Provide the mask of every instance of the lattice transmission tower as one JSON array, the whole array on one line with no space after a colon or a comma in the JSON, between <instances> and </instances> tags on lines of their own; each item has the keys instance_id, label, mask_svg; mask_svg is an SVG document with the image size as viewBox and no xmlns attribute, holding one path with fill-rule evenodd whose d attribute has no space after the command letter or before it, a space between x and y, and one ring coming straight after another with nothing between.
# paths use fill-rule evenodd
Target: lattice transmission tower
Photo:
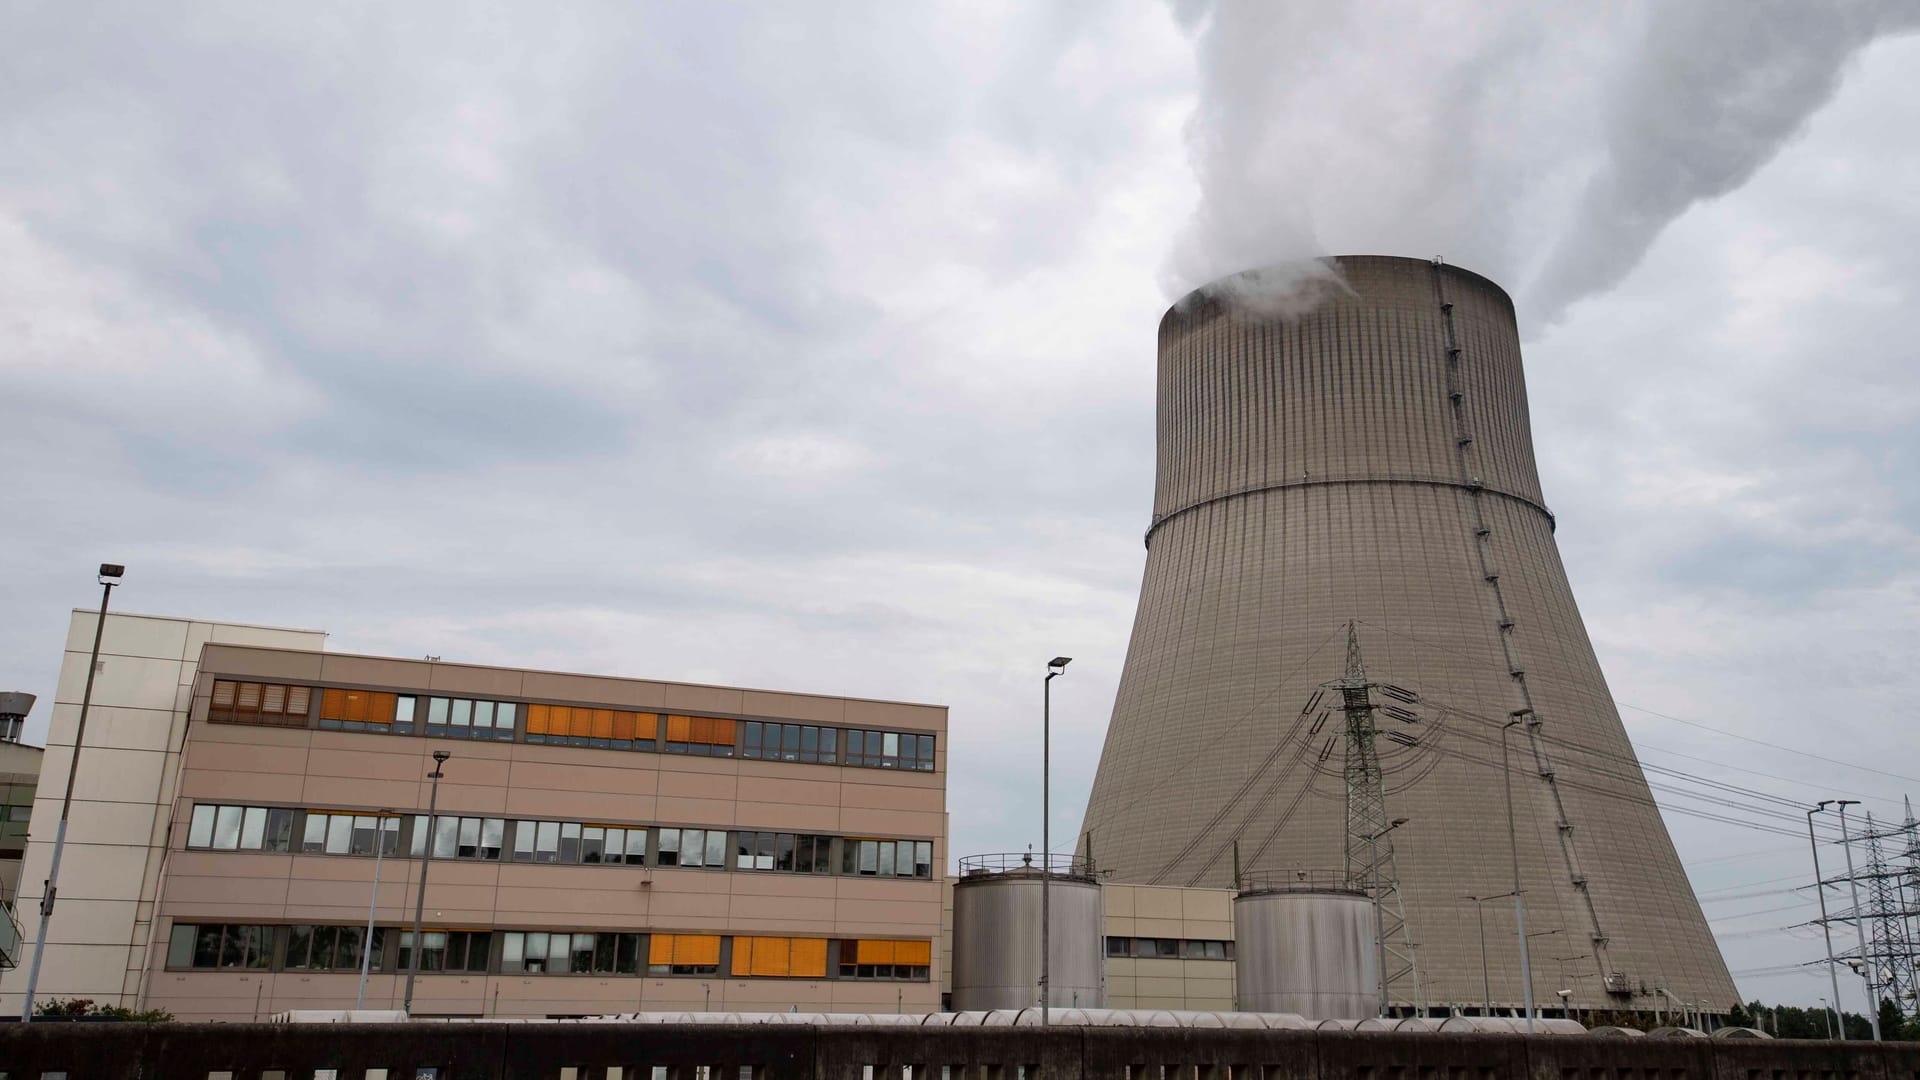
<instances>
[{"instance_id":1,"label":"lattice transmission tower","mask_svg":"<svg viewBox=\"0 0 1920 1080\"><path fill-rule=\"evenodd\" d=\"M1867 887L1866 911L1861 914L1867 921L1866 963L1870 964L1883 996L1891 999L1909 1017L1920 1004L1920 984L1917 980L1915 942L1908 925L1916 915L1913 897L1914 823L1909 805L1908 819L1901 828L1877 829L1871 814L1867 814L1866 860L1863 872L1857 878ZM1903 867L1889 861L1883 840L1896 844L1895 856L1905 855L1908 865Z\"/></svg>"},{"instance_id":2,"label":"lattice transmission tower","mask_svg":"<svg viewBox=\"0 0 1920 1080\"><path fill-rule=\"evenodd\" d=\"M1377 734L1371 693L1375 685L1367 680L1354 623L1347 626L1345 677L1330 686L1340 691L1345 722L1346 757L1344 770L1346 807L1345 874L1348 887L1376 895L1384 984L1389 997L1395 984L1410 979L1410 989L1403 998L1425 1013L1424 993L1419 977L1417 956L1408 929L1391 834L1398 823L1388 818L1384 782L1376 745Z\"/></svg>"}]
</instances>

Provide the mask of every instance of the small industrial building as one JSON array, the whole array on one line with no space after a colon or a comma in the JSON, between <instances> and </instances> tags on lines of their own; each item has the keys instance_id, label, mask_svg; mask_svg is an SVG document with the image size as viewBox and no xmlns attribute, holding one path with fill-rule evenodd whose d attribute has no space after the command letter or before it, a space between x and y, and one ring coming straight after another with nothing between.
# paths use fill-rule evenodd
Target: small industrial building
<instances>
[{"instance_id":1,"label":"small industrial building","mask_svg":"<svg viewBox=\"0 0 1920 1080\"><path fill-rule=\"evenodd\" d=\"M116 614L107 619L54 918L37 995L167 1009L182 1020L243 1020L289 1010L354 1008L366 960L365 1008L401 1005L424 869L418 1016L571 1016L641 1010L931 1011L940 1008L947 709L940 706L330 653L320 633ZM96 616L75 611L51 722L46 768L65 777ZM28 847L20 909L36 910L53 847L51 829L36 830ZM31 943L19 968L0 974L0 1014L18 1015ZM56 821L63 784L41 786L33 820ZM450 753L434 790L435 752Z\"/></svg>"}]
</instances>

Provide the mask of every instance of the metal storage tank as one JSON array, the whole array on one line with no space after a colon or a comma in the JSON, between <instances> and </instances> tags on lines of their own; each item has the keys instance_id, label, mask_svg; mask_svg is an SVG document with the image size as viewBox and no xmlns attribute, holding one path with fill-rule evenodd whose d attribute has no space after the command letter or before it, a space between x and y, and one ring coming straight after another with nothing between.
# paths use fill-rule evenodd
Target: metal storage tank
<instances>
[{"instance_id":1,"label":"metal storage tank","mask_svg":"<svg viewBox=\"0 0 1920 1080\"><path fill-rule=\"evenodd\" d=\"M998 854L964 857L954 886L952 982L952 1008L956 1011L1020 1009L1039 1005L1042 873L1030 854ZM1101 888L1083 861L1055 855L1048 884L1050 913L1050 1007L1063 1008L1104 1008L1104 906Z\"/></svg>"},{"instance_id":2,"label":"metal storage tank","mask_svg":"<svg viewBox=\"0 0 1920 1080\"><path fill-rule=\"evenodd\" d=\"M1380 1009L1374 909L1366 893L1341 886L1336 875L1307 876L1296 874L1247 881L1234 902L1236 1003L1239 1009L1256 1012L1295 1013L1311 1020L1356 1020L1376 1016Z\"/></svg>"}]
</instances>

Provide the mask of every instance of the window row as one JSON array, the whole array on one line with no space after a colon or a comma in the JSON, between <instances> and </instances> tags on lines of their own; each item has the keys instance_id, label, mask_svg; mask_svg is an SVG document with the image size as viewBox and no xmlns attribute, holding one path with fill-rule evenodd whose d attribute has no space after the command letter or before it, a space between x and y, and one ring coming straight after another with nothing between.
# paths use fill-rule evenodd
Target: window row
<instances>
[{"instance_id":1,"label":"window row","mask_svg":"<svg viewBox=\"0 0 1920 1080\"><path fill-rule=\"evenodd\" d=\"M430 735L435 737L480 739L715 756L934 771L934 735L598 708L417 695L329 687L320 691L316 726L328 730ZM305 727L314 697L313 687L219 679L215 681L209 718L215 721Z\"/></svg>"},{"instance_id":2,"label":"window row","mask_svg":"<svg viewBox=\"0 0 1920 1080\"><path fill-rule=\"evenodd\" d=\"M1106 955L1117 958L1230 960L1234 958L1234 943L1229 940L1169 939L1109 936L1106 940Z\"/></svg>"},{"instance_id":3,"label":"window row","mask_svg":"<svg viewBox=\"0 0 1920 1080\"><path fill-rule=\"evenodd\" d=\"M186 841L189 849L244 850L309 854L373 855L423 857L431 845L432 858L560 864L662 866L823 875L833 873L835 836L748 830L646 827L440 814L429 829L426 815L369 814L286 808L201 804L193 807ZM841 838L840 873L849 876L932 878L932 841Z\"/></svg>"},{"instance_id":4,"label":"window row","mask_svg":"<svg viewBox=\"0 0 1920 1080\"><path fill-rule=\"evenodd\" d=\"M734 978L883 979L924 981L929 977L932 943L926 940L854 939L625 932L502 931L432 928L421 931L421 972L482 974L717 975L724 969ZM178 970L358 971L364 958L373 972L405 972L411 969L414 935L410 929L375 927L369 950L365 926L200 924L176 923L168 943L167 968Z\"/></svg>"}]
</instances>

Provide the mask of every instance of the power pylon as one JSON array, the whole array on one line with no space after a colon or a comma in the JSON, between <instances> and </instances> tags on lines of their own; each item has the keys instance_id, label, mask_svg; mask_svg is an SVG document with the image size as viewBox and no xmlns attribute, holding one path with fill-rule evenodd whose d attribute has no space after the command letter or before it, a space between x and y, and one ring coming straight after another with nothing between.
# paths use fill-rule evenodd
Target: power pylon
<instances>
[{"instance_id":1,"label":"power pylon","mask_svg":"<svg viewBox=\"0 0 1920 1080\"><path fill-rule=\"evenodd\" d=\"M1920 1000L1916 995L1916 957L1907 924L1914 914L1906 899L1903 881L1910 872L1890 865L1883 852L1882 839L1908 842L1913 824L1910 818L1904 827L1883 830L1876 828L1871 813L1867 814L1866 865L1860 879L1868 888L1867 909L1864 913L1868 928L1865 962L1871 965L1883 995L1892 999L1903 1012L1911 1016Z\"/></svg>"},{"instance_id":2,"label":"power pylon","mask_svg":"<svg viewBox=\"0 0 1920 1080\"><path fill-rule=\"evenodd\" d=\"M1384 984L1389 997L1396 982L1410 978L1412 987L1402 996L1424 1014L1426 1008L1414 949L1408 930L1391 834L1396 824L1388 818L1383 776L1377 752L1372 684L1366 677L1354 623L1348 625L1345 677L1333 685L1340 691L1346 727L1345 795L1346 805L1345 874L1348 887L1376 895Z\"/></svg>"}]
</instances>

